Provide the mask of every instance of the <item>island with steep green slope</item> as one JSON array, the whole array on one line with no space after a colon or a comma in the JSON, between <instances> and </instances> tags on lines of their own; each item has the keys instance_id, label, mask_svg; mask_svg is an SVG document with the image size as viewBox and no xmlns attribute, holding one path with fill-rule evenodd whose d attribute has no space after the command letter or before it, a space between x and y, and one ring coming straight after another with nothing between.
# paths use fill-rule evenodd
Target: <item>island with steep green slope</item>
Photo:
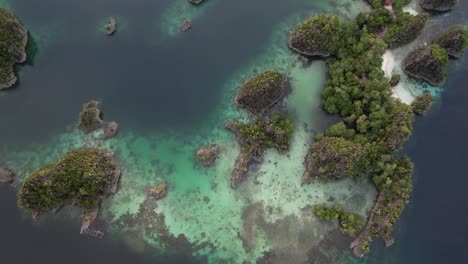
<instances>
[{"instance_id":1,"label":"island with steep green slope","mask_svg":"<svg viewBox=\"0 0 468 264\"><path fill-rule=\"evenodd\" d=\"M8 88L12 86L17 82L17 78L15 74L14 67L15 64L26 62L26 47L28 40L28 32L26 29L13 14L4 8L0 8L0 90Z\"/></svg>"},{"instance_id":2,"label":"island with steep green slope","mask_svg":"<svg viewBox=\"0 0 468 264\"><path fill-rule=\"evenodd\" d=\"M238 107L246 109L254 114L259 115L264 113L280 100L284 92L285 82L286 82L285 77L282 73L270 70L261 73L245 82L240 88L238 93L235 98L235 102Z\"/></svg>"},{"instance_id":3,"label":"island with steep green slope","mask_svg":"<svg viewBox=\"0 0 468 264\"><path fill-rule=\"evenodd\" d=\"M82 148L70 152L66 154L59 160L51 164L32 172L24 181L21 186L18 196L18 205L28 211L33 213L34 219L40 214L56 211L66 206L77 206L83 210L82 227L81 231L82 233L89 228L96 217L98 212L101 200L117 191L121 170L112 153L93 148Z\"/></svg>"}]
</instances>

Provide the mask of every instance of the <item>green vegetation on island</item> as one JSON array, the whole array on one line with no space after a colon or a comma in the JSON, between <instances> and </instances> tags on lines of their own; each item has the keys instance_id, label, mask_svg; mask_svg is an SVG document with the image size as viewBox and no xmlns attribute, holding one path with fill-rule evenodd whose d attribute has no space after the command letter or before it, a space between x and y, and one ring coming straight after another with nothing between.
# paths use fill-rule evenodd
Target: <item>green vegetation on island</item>
<instances>
[{"instance_id":1,"label":"green vegetation on island","mask_svg":"<svg viewBox=\"0 0 468 264\"><path fill-rule=\"evenodd\" d=\"M100 102L93 100L83 104L80 114L78 127L85 133L89 133L102 128L105 130L101 138L104 140L115 136L118 130L118 124L115 122L106 122L102 120L102 113L100 109Z\"/></svg>"},{"instance_id":2,"label":"green vegetation on island","mask_svg":"<svg viewBox=\"0 0 468 264\"><path fill-rule=\"evenodd\" d=\"M241 151L232 174L231 184L235 188L242 179L247 171L250 161L260 161L266 148L274 148L283 153L288 151L291 137L294 130L294 125L291 119L277 111L268 116L258 118L257 120L246 124L242 124L232 121L226 123L225 127L236 135L238 141L241 147Z\"/></svg>"},{"instance_id":3,"label":"green vegetation on island","mask_svg":"<svg viewBox=\"0 0 468 264\"><path fill-rule=\"evenodd\" d=\"M375 166L377 170L372 179L379 191L377 199L369 216L365 227L353 241L351 245L354 254L360 257L369 252L370 244L374 238L382 238L386 246L390 246L394 243L394 239L390 236L395 224L399 219L404 209L405 205L409 202L409 198L412 190L412 183L413 165L409 158L405 157L392 158L391 155L386 155Z\"/></svg>"},{"instance_id":4,"label":"green vegetation on island","mask_svg":"<svg viewBox=\"0 0 468 264\"><path fill-rule=\"evenodd\" d=\"M361 144L353 142L341 137L334 137L327 136L312 145L306 158L306 171L302 179L304 183L309 182L316 178L325 179L323 180L332 179L334 180L346 177L359 177L366 173L369 166L367 158L368 155L366 147ZM327 130L327 133L336 126L343 126L343 129L346 129L344 123L340 123ZM339 136L340 132L333 135Z\"/></svg>"},{"instance_id":5,"label":"green vegetation on island","mask_svg":"<svg viewBox=\"0 0 468 264\"><path fill-rule=\"evenodd\" d=\"M341 24L340 20L337 15L325 14L315 16L299 24L289 37L289 47L294 50L304 55L313 56L328 56L334 53L338 46L338 41L340 36Z\"/></svg>"},{"instance_id":6,"label":"green vegetation on island","mask_svg":"<svg viewBox=\"0 0 468 264\"><path fill-rule=\"evenodd\" d=\"M313 212L318 219L323 220L338 220L340 227L340 231L344 234L351 236L355 235L365 227L366 222L364 218L360 215L352 213L344 212L340 205L336 204L332 207L327 207L322 204L320 204L313 207Z\"/></svg>"},{"instance_id":7,"label":"green vegetation on island","mask_svg":"<svg viewBox=\"0 0 468 264\"><path fill-rule=\"evenodd\" d=\"M236 105L249 111L256 115L262 114L279 101L283 94L286 78L282 73L270 70L261 73L245 82L240 88L235 100Z\"/></svg>"},{"instance_id":8,"label":"green vegetation on island","mask_svg":"<svg viewBox=\"0 0 468 264\"><path fill-rule=\"evenodd\" d=\"M39 169L31 173L24 181L20 189L18 197L18 202L19 206L29 211L36 213L42 213L59 209L64 206L71 205L76 205L83 208L86 213L99 207L100 200L112 193L116 193L118 181L120 176L120 170L118 165L115 161L112 153L108 153L92 148L83 148L66 153L61 159L54 163Z\"/></svg>"},{"instance_id":9,"label":"green vegetation on island","mask_svg":"<svg viewBox=\"0 0 468 264\"><path fill-rule=\"evenodd\" d=\"M26 50L25 50L28 39L28 32L12 13L3 8L0 8L0 90L8 88L15 84L17 80L14 71L14 65L18 63L22 63L26 61Z\"/></svg>"},{"instance_id":10,"label":"green vegetation on island","mask_svg":"<svg viewBox=\"0 0 468 264\"><path fill-rule=\"evenodd\" d=\"M363 228L351 246L355 255L361 257L368 251L372 238L382 238L388 246L393 241L390 236L393 225L398 219L408 199L411 188L412 163L409 159L395 157L395 152L401 148L411 135L414 116L412 107L403 103L398 99L393 98L389 79L385 77L381 68L383 55L386 48L394 48L408 43L414 40L423 28L427 19L427 13L416 16L397 10L395 17L388 11L382 9L383 1L370 1L374 9L370 13L358 15L354 21L334 23L340 25L338 37L334 38L335 43L327 43L331 47L336 47L327 61L330 77L322 94L324 101L323 107L326 112L340 115L344 120L328 128L324 135L319 135L308 151L306 159L306 171L302 181L307 182L314 178L335 180L347 177L371 177L379 191L379 196L365 227L353 228L354 233ZM290 35L305 39L304 44L314 31L301 32L308 29L301 28L301 31L296 30ZM340 218L341 213L320 208L315 210L318 215L330 213ZM396 9L401 9L407 1L399 1ZM391 83L396 84L395 78ZM330 41L324 37L323 41Z\"/></svg>"},{"instance_id":11,"label":"green vegetation on island","mask_svg":"<svg viewBox=\"0 0 468 264\"><path fill-rule=\"evenodd\" d=\"M416 97L412 104L411 103L414 113L415 113L419 115L423 115L431 108L433 101L433 97L430 93L426 92Z\"/></svg>"},{"instance_id":12,"label":"green vegetation on island","mask_svg":"<svg viewBox=\"0 0 468 264\"><path fill-rule=\"evenodd\" d=\"M464 50L468 47L468 26L464 25L457 25L452 27L447 31L440 35L434 42L434 43L438 45L442 48L445 49L448 55L456 58L460 58L464 54Z\"/></svg>"},{"instance_id":13,"label":"green vegetation on island","mask_svg":"<svg viewBox=\"0 0 468 264\"><path fill-rule=\"evenodd\" d=\"M412 15L406 12L399 12L394 20L392 20L388 27L387 32L385 35L384 40L388 43L390 48L396 48L410 43L416 39L421 32L425 25L429 17L428 13L423 13L416 15Z\"/></svg>"}]
</instances>

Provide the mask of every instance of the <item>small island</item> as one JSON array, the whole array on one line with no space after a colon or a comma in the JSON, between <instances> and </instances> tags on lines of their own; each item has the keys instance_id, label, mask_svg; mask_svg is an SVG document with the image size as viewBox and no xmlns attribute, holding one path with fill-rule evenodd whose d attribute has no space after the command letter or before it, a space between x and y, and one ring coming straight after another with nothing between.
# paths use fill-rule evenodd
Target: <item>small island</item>
<instances>
[{"instance_id":1,"label":"small island","mask_svg":"<svg viewBox=\"0 0 468 264\"><path fill-rule=\"evenodd\" d=\"M292 134L294 130L294 125L291 119L280 113L276 112L267 117L262 117L251 123L243 124L237 122L231 121L225 124L225 128L231 131L236 137L241 147L241 151L237 159L231 178L231 185L234 189L244 177L248 170L249 164L254 161L260 162L266 148L274 148L283 153L287 152L289 148L290 140Z\"/></svg>"},{"instance_id":2,"label":"small island","mask_svg":"<svg viewBox=\"0 0 468 264\"><path fill-rule=\"evenodd\" d=\"M106 35L110 36L114 34L115 33L117 29L117 25L116 20L112 17L110 17L108 23L105 24L104 28Z\"/></svg>"},{"instance_id":3,"label":"small island","mask_svg":"<svg viewBox=\"0 0 468 264\"><path fill-rule=\"evenodd\" d=\"M13 68L15 64L26 62L26 47L28 40L28 33L26 29L17 19L14 15L4 8L0 8L0 90L10 88L18 81Z\"/></svg>"},{"instance_id":4,"label":"small island","mask_svg":"<svg viewBox=\"0 0 468 264\"><path fill-rule=\"evenodd\" d=\"M167 193L168 187L167 183L160 183L156 185L147 189L146 192L149 197L154 198L157 200L162 199Z\"/></svg>"},{"instance_id":5,"label":"small island","mask_svg":"<svg viewBox=\"0 0 468 264\"><path fill-rule=\"evenodd\" d=\"M191 19L188 19L184 20L184 21L180 27L180 31L183 32L185 32L189 30L190 28L191 30L192 25L192 21Z\"/></svg>"},{"instance_id":6,"label":"small island","mask_svg":"<svg viewBox=\"0 0 468 264\"><path fill-rule=\"evenodd\" d=\"M457 3L458 5L458 0L420 0L419 5L424 9L436 11L448 11L452 9Z\"/></svg>"},{"instance_id":7,"label":"small island","mask_svg":"<svg viewBox=\"0 0 468 264\"><path fill-rule=\"evenodd\" d=\"M101 129L101 128L105 130L101 138L104 140L113 137L117 133L118 129L118 124L115 122L104 122L101 117L102 113L100 109L100 102L92 100L83 105L80 113L79 124L78 126L83 132L88 133Z\"/></svg>"},{"instance_id":8,"label":"small island","mask_svg":"<svg viewBox=\"0 0 468 264\"><path fill-rule=\"evenodd\" d=\"M237 95L235 98L235 102L238 107L248 110L256 115L260 115L264 113L268 110L282 98L286 80L285 76L279 72L270 70L261 73L250 79L241 86Z\"/></svg>"},{"instance_id":9,"label":"small island","mask_svg":"<svg viewBox=\"0 0 468 264\"><path fill-rule=\"evenodd\" d=\"M82 148L70 152L66 154L59 160L52 164L48 165L33 172L25 179L20 189L18 197L18 203L21 208L33 213L34 219L40 214L56 211L63 207L71 205L77 206L83 210L81 234L89 229L96 216L100 205L100 201L109 195L117 192L118 184L121 173L121 169L116 161L112 152L106 152L93 148Z\"/></svg>"},{"instance_id":10,"label":"small island","mask_svg":"<svg viewBox=\"0 0 468 264\"><path fill-rule=\"evenodd\" d=\"M463 56L465 48L468 48L468 26L464 25L457 25L452 27L447 31L442 34L436 39L435 38L434 43L438 45L442 48L445 49L448 55L455 58L460 58Z\"/></svg>"},{"instance_id":11,"label":"small island","mask_svg":"<svg viewBox=\"0 0 468 264\"><path fill-rule=\"evenodd\" d=\"M197 152L197 156L202 165L206 167L212 166L218 157L219 155L219 148L216 144L212 146L208 146L200 148Z\"/></svg>"},{"instance_id":12,"label":"small island","mask_svg":"<svg viewBox=\"0 0 468 264\"><path fill-rule=\"evenodd\" d=\"M430 93L426 92L416 97L414 101L412 102L412 106L414 113L419 115L423 115L431 108L433 101L433 97Z\"/></svg>"},{"instance_id":13,"label":"small island","mask_svg":"<svg viewBox=\"0 0 468 264\"><path fill-rule=\"evenodd\" d=\"M434 44L427 47L419 49L413 52L404 60L403 64L403 68L406 73L411 76L415 78L422 79L435 86L442 86L445 81L447 73L448 61L448 55L446 51L437 44Z\"/></svg>"},{"instance_id":14,"label":"small island","mask_svg":"<svg viewBox=\"0 0 468 264\"><path fill-rule=\"evenodd\" d=\"M289 38L289 47L302 55L313 56L321 56L326 57L336 52L337 46L337 41L338 41L341 29L341 22L337 15L321 14L321 15L315 16L299 24L291 34Z\"/></svg>"},{"instance_id":15,"label":"small island","mask_svg":"<svg viewBox=\"0 0 468 264\"><path fill-rule=\"evenodd\" d=\"M0 184L11 184L14 182L15 178L15 174L10 169L6 168L0 168Z\"/></svg>"}]
</instances>

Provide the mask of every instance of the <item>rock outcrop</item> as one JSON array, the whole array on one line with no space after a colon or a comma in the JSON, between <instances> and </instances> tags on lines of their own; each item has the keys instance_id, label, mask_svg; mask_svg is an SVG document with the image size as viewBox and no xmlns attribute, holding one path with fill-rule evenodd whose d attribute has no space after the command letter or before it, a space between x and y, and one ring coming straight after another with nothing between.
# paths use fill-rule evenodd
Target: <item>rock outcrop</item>
<instances>
[{"instance_id":1,"label":"rock outcrop","mask_svg":"<svg viewBox=\"0 0 468 264\"><path fill-rule=\"evenodd\" d=\"M117 133L118 129L118 124L115 122L106 122L101 119L102 113L100 109L100 102L92 100L83 105L82 109L80 113L79 125L78 126L83 132L88 133L95 131L99 129L105 129L101 138L104 140L113 137Z\"/></svg>"},{"instance_id":2,"label":"rock outcrop","mask_svg":"<svg viewBox=\"0 0 468 264\"><path fill-rule=\"evenodd\" d=\"M410 54L403 62L403 70L409 75L415 78L421 79L426 81L432 85L438 86L442 86L445 81L447 73L448 56L445 50L436 44L415 51Z\"/></svg>"},{"instance_id":3,"label":"rock outcrop","mask_svg":"<svg viewBox=\"0 0 468 264\"><path fill-rule=\"evenodd\" d=\"M187 0L191 3L197 5L201 4L204 0Z\"/></svg>"},{"instance_id":4,"label":"rock outcrop","mask_svg":"<svg viewBox=\"0 0 468 264\"><path fill-rule=\"evenodd\" d=\"M398 85L400 81L401 77L399 74L396 74L392 76L389 82L391 87L394 87Z\"/></svg>"},{"instance_id":5,"label":"rock outcrop","mask_svg":"<svg viewBox=\"0 0 468 264\"><path fill-rule=\"evenodd\" d=\"M448 55L456 58L460 58L464 55L464 51L468 46L468 26L462 25L458 25L453 27L452 27L446 32L439 36L434 42L434 43L438 45L442 48L445 49Z\"/></svg>"},{"instance_id":6,"label":"rock outcrop","mask_svg":"<svg viewBox=\"0 0 468 264\"><path fill-rule=\"evenodd\" d=\"M239 92L235 98L235 102L238 107L248 110L254 114L259 115L264 113L280 100L283 94L286 80L285 76L279 72L269 70L271 71L266 71L250 79L241 86Z\"/></svg>"},{"instance_id":7,"label":"rock outcrop","mask_svg":"<svg viewBox=\"0 0 468 264\"><path fill-rule=\"evenodd\" d=\"M164 197L167 193L168 187L167 183L160 183L146 190L147 195L158 200Z\"/></svg>"},{"instance_id":8,"label":"rock outcrop","mask_svg":"<svg viewBox=\"0 0 468 264\"><path fill-rule=\"evenodd\" d=\"M14 174L10 169L6 168L0 168L0 184L11 184L13 183L15 179L15 175Z\"/></svg>"},{"instance_id":9,"label":"rock outcrop","mask_svg":"<svg viewBox=\"0 0 468 264\"><path fill-rule=\"evenodd\" d=\"M190 28L191 30L192 24L192 20L190 19L186 19L179 28L181 32L185 32L189 30Z\"/></svg>"},{"instance_id":10,"label":"rock outcrop","mask_svg":"<svg viewBox=\"0 0 468 264\"><path fill-rule=\"evenodd\" d=\"M197 152L197 156L200 161L203 165L208 167L209 166L213 165L219 155L219 147L215 145L213 146L209 146L200 148Z\"/></svg>"},{"instance_id":11,"label":"rock outcrop","mask_svg":"<svg viewBox=\"0 0 468 264\"><path fill-rule=\"evenodd\" d=\"M28 33L25 27L17 20L15 16L4 8L0 8L0 90L6 89L12 86L17 82L17 78L14 72L13 66L18 63L22 63L26 61L26 47L28 40Z\"/></svg>"},{"instance_id":12,"label":"rock outcrop","mask_svg":"<svg viewBox=\"0 0 468 264\"><path fill-rule=\"evenodd\" d=\"M452 9L458 2L458 0L420 0L419 4L423 9L437 11L447 11Z\"/></svg>"},{"instance_id":13,"label":"rock outcrop","mask_svg":"<svg viewBox=\"0 0 468 264\"><path fill-rule=\"evenodd\" d=\"M112 17L110 17L108 22L105 26L105 32L108 36L112 35L116 32L117 28L117 24L115 19Z\"/></svg>"}]
</instances>

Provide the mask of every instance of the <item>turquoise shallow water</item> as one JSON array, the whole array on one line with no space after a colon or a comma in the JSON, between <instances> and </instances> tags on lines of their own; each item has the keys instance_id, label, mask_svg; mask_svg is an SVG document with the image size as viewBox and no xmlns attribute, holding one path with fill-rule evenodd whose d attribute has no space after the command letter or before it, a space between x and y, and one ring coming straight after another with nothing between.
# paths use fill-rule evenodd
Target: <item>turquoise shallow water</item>
<instances>
[{"instance_id":1,"label":"turquoise shallow water","mask_svg":"<svg viewBox=\"0 0 468 264\"><path fill-rule=\"evenodd\" d=\"M34 64L20 68L21 83L15 89L2 94L2 117L15 127L1 132L3 140L0 152L4 164L16 170L20 179L35 169L52 162L70 150L84 146L94 146L115 152L123 168L123 174L120 191L105 202L102 217L111 236L124 243L134 252L156 254L179 254L182 250L211 263L253 263L265 256L271 256L273 263L302 263L310 259L324 259L333 263L376 262L377 255L359 262L348 254L346 239L337 234L335 224L321 222L313 217L310 207L317 203L338 201L351 211L365 215L375 198L375 190L370 183L355 184L351 181L301 186L302 162L313 135L324 130L334 120L323 113L320 106L320 92L326 80L326 64L321 61L308 62L288 50L286 43L288 31L305 17L322 12L335 12L348 19L367 7L360 1L311 2L295 0L290 3L261 1L254 4L247 1L209 1L198 9L183 1L165 1L158 3L140 0L131 5L124 1L116 1L110 11L104 3L95 5L89 1L72 5L46 0L43 8L28 5L27 1L0 2L18 13L30 29L39 49ZM262 163L254 165L246 180L235 191L230 188L229 179L239 148L232 135L223 129L224 122L232 119L249 120L248 114L235 108L232 100L239 85L256 73L268 69L276 69L289 75L292 91L281 104L293 118L297 128L293 136L290 152L286 156L268 149ZM83 135L75 129L75 122L81 103L91 98L101 99L106 120L119 122L122 129L116 138L102 143L95 135ZM213 143L220 145L221 155L213 168L202 168L195 159L196 148ZM162 181L169 183L168 196L155 203L146 202L145 188ZM112 40L102 35L102 26L110 15L119 20L119 30ZM193 18L194 28L185 35L177 31L181 20ZM57 17L46 19L32 14L32 7L37 7L41 14L61 10ZM407 79L413 89L422 89L421 84ZM5 111L13 105L18 109L13 113ZM90 19L81 20L83 13Z\"/></svg>"}]
</instances>

